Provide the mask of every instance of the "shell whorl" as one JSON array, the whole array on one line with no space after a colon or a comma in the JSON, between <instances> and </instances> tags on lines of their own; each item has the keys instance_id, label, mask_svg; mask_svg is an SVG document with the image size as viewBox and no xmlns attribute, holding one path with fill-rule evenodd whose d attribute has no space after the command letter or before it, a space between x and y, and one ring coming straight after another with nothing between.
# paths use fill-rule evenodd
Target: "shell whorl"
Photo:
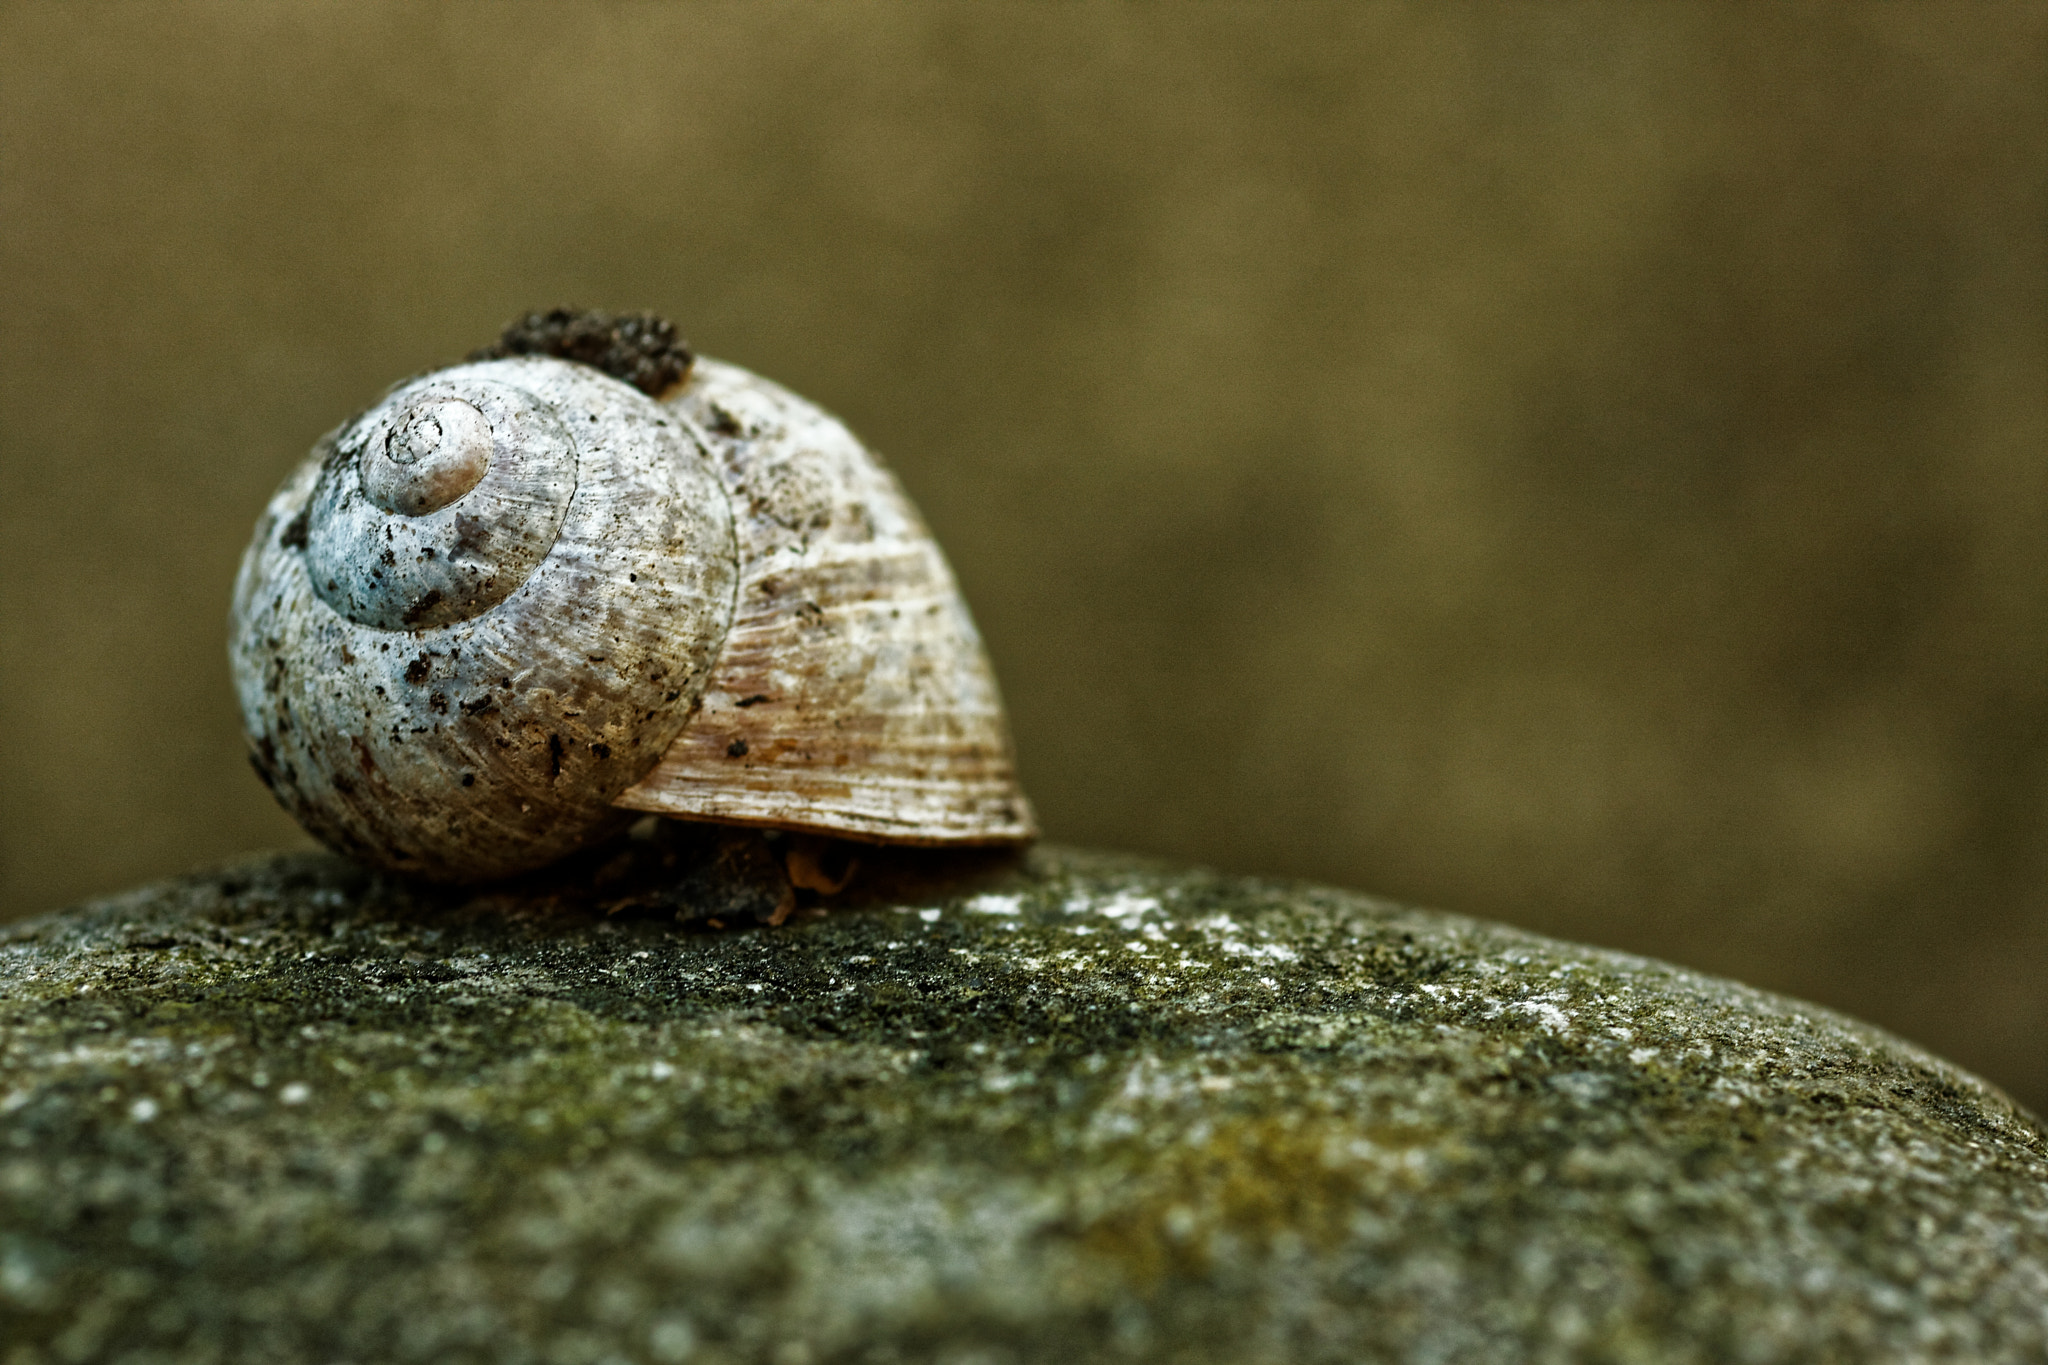
<instances>
[{"instance_id":1,"label":"shell whorl","mask_svg":"<svg viewBox=\"0 0 2048 1365\"><path fill-rule=\"evenodd\" d=\"M508 598L553 549L577 486L578 448L568 426L550 404L511 384L472 371L407 387L338 433L325 459L307 511L305 555L314 590L330 608L354 622L390 631L435 627L474 617Z\"/></svg>"},{"instance_id":2,"label":"shell whorl","mask_svg":"<svg viewBox=\"0 0 2048 1365\"><path fill-rule=\"evenodd\" d=\"M325 439L270 505L242 567L231 625L231 651L254 762L279 799L324 842L376 864L448 880L488 878L548 863L621 822L612 801L647 770L686 724L729 629L737 571L730 508L708 454L684 424L636 389L586 366L552 358L524 357L461 365L397 387L382 403Z\"/></svg>"}]
</instances>

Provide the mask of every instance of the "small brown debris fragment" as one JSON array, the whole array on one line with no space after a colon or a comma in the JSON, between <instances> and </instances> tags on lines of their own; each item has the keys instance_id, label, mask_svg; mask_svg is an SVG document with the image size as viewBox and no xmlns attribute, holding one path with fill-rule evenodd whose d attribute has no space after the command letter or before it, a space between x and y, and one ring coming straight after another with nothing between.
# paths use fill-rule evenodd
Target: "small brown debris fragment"
<instances>
[{"instance_id":1,"label":"small brown debris fragment","mask_svg":"<svg viewBox=\"0 0 2048 1365\"><path fill-rule=\"evenodd\" d=\"M858 870L858 861L841 842L806 836L795 836L790 839L785 861L788 877L793 886L827 895L837 894L849 884Z\"/></svg>"}]
</instances>

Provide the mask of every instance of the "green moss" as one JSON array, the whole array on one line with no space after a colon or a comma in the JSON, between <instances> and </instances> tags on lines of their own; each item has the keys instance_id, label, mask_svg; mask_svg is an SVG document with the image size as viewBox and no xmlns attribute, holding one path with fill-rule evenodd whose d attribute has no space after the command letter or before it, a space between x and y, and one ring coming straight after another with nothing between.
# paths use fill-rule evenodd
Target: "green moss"
<instances>
[{"instance_id":1,"label":"green moss","mask_svg":"<svg viewBox=\"0 0 2048 1365\"><path fill-rule=\"evenodd\" d=\"M13 930L0 945L0 1323L4 1365L93 1360L1187 1360L2033 1360L2048 1350L2048 1139L1989 1087L1882 1035L1821 1011L1673 969L1358 897L1070 854L1028 860L905 859L868 868L864 899L778 927L713 932L644 887L627 895L586 868L471 899L385 882L323 857L278 858L156 887Z\"/></svg>"}]
</instances>

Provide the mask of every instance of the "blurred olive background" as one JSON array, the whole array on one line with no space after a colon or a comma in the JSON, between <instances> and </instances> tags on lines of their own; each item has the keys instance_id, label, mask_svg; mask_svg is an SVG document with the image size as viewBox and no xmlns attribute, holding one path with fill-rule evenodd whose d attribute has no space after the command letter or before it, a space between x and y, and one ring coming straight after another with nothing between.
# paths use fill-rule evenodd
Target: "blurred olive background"
<instances>
[{"instance_id":1,"label":"blurred olive background","mask_svg":"<svg viewBox=\"0 0 2048 1365\"><path fill-rule=\"evenodd\" d=\"M299 836L246 769L222 651L229 583L257 509L314 438L404 375L458 358L522 309L559 302L664 310L703 351L754 367L835 409L890 457L952 555L1006 684L1025 775L1052 838L1317 878L1681 961L1848 1009L1948 1054L2048 1108L2048 8L2024 6L1188 6L237 4L0 11L0 908L20 915Z\"/></svg>"}]
</instances>

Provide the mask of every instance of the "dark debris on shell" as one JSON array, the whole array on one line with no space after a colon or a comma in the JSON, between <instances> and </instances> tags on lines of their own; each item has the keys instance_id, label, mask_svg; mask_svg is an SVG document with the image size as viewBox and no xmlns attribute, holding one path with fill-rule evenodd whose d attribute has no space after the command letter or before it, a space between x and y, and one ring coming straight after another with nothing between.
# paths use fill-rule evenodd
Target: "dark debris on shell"
<instances>
[{"instance_id":1,"label":"dark debris on shell","mask_svg":"<svg viewBox=\"0 0 2048 1365\"><path fill-rule=\"evenodd\" d=\"M565 306L529 312L506 326L496 343L473 352L467 359L479 361L536 354L586 363L651 395L658 397L685 378L694 358L673 322L650 311L614 313Z\"/></svg>"}]
</instances>

